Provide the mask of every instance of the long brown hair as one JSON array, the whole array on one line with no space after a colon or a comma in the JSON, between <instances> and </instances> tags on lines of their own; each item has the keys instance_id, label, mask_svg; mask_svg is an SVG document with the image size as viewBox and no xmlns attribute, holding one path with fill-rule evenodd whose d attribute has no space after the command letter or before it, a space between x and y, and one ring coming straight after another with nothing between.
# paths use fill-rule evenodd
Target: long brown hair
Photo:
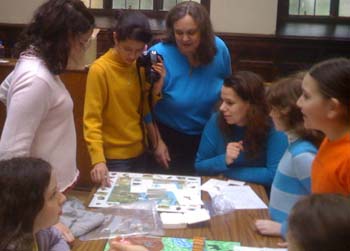
<instances>
[{"instance_id":1,"label":"long brown hair","mask_svg":"<svg viewBox=\"0 0 350 251\"><path fill-rule=\"evenodd\" d=\"M279 80L271 85L268 89L266 97L271 110L272 108L277 110L284 125L288 131L292 131L296 134L301 138L305 140L309 141L318 148L323 139L324 135L322 132L316 130L306 129L304 125L303 115L300 109L296 104L298 99L302 93L302 82L306 72L299 72L284 78L279 79Z\"/></svg>"},{"instance_id":2,"label":"long brown hair","mask_svg":"<svg viewBox=\"0 0 350 251\"><path fill-rule=\"evenodd\" d=\"M217 50L215 44L215 37L209 15L207 11L204 6L196 2L192 1L186 1L178 4L171 9L168 13L166 20L167 33L167 37L166 42L176 43L174 31L174 23L187 15L191 16L196 24L197 24L200 32L200 43L197 49L195 56L201 65L205 65L211 62L215 55Z\"/></svg>"},{"instance_id":3,"label":"long brown hair","mask_svg":"<svg viewBox=\"0 0 350 251\"><path fill-rule=\"evenodd\" d=\"M266 142L271 124L268 113L268 107L265 98L265 91L262 78L258 75L252 72L246 71L240 71L225 80L223 86L230 88L243 100L249 103L250 107L247 116L247 121L245 133L243 140L244 144L244 148L249 158L254 158L259 155L265 146L265 145L260 142ZM228 140L233 137L231 126L224 120L222 113L218 117L218 124L226 139Z\"/></svg>"},{"instance_id":4,"label":"long brown hair","mask_svg":"<svg viewBox=\"0 0 350 251\"><path fill-rule=\"evenodd\" d=\"M0 222L0 250L12 250L16 251L23 250L32 250L34 242L33 236L34 220L44 205L45 201L45 191L49 185L52 169L49 163L43 160L34 158L15 158L13 159L0 161Z\"/></svg>"}]
</instances>

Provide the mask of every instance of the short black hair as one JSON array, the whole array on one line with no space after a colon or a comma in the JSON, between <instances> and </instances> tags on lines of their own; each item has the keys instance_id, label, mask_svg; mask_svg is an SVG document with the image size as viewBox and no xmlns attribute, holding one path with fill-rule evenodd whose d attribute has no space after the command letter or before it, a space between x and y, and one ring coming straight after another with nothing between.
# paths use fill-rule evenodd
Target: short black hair
<instances>
[{"instance_id":1,"label":"short black hair","mask_svg":"<svg viewBox=\"0 0 350 251\"><path fill-rule=\"evenodd\" d=\"M133 40L140 41L146 44L150 42L152 38L152 34L148 19L144 14L138 11L117 11L115 16L116 20L116 24L112 30L114 32L115 32L119 41L123 41L129 39Z\"/></svg>"}]
</instances>

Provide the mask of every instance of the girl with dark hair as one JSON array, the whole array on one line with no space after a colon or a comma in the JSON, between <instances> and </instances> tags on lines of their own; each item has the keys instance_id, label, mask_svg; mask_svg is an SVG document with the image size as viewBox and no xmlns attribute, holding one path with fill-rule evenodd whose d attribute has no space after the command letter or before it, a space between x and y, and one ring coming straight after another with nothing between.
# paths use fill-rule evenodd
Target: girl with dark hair
<instances>
[{"instance_id":1,"label":"girl with dark hair","mask_svg":"<svg viewBox=\"0 0 350 251\"><path fill-rule=\"evenodd\" d=\"M209 15L202 5L194 1L186 1L178 4L169 11L166 20L168 38L163 42L157 44L149 49L156 51L164 57L164 63L167 73L161 93L161 97L155 106L154 111L160 132L168 148L171 160L162 161L165 167L172 168L168 172L179 174L194 174L194 161L203 128L213 112L214 106L218 99L224 78L231 74L231 63L228 49L222 40L214 35Z\"/></svg>"},{"instance_id":2,"label":"girl with dark hair","mask_svg":"<svg viewBox=\"0 0 350 251\"><path fill-rule=\"evenodd\" d=\"M65 200L65 196L59 191L55 176L49 163L40 159L32 158L15 158L13 159L0 161L0 226L0 250L5 251L21 251L26 250L31 251L36 250L47 251L51 250L68 251L70 248L56 228L50 227L58 222L62 209L62 205Z\"/></svg>"},{"instance_id":3,"label":"girl with dark hair","mask_svg":"<svg viewBox=\"0 0 350 251\"><path fill-rule=\"evenodd\" d=\"M141 55L152 36L148 20L146 16L140 12L134 11L121 12L117 19L116 26L113 30L114 47L109 50L92 64L88 74L84 110L84 135L90 155L92 164L91 179L103 186L109 185L108 171L121 171L144 172L147 164L145 136L143 128L145 127L152 144L155 148L154 154L160 158L158 154L164 145L160 137L156 137L157 133L150 116L147 96L150 88L149 83L145 83L145 76L144 71L139 72L135 60ZM152 87L153 92L159 93L159 89L162 85L166 73L161 61L151 66L160 75L160 79Z\"/></svg>"},{"instance_id":4,"label":"girl with dark hair","mask_svg":"<svg viewBox=\"0 0 350 251\"><path fill-rule=\"evenodd\" d=\"M70 60L78 60L82 53L87 47L94 23L94 18L82 2L78 0L49 0L39 7L36 11L33 19L21 35L16 46L16 52L18 56L36 56L44 62L50 73L57 75L63 72L66 68Z\"/></svg>"},{"instance_id":5,"label":"girl with dark hair","mask_svg":"<svg viewBox=\"0 0 350 251\"><path fill-rule=\"evenodd\" d=\"M270 107L270 115L277 130L283 131L287 134L289 144L279 164L272 185L269 206L269 212L272 220L257 220L255 224L258 231L264 235L281 236L286 239L287 227L287 218L290 211L294 204L302 197L311 193L311 170L312 162L317 152L317 148L323 138L323 134L314 130L306 129L304 126L303 116L299 108L296 103L302 92L301 85L305 73L299 73L279 80L270 86L267 93L267 100Z\"/></svg>"},{"instance_id":6,"label":"girl with dark hair","mask_svg":"<svg viewBox=\"0 0 350 251\"><path fill-rule=\"evenodd\" d=\"M328 251L332 250L341 251L346 251L350 250L350 198L337 194L313 194L302 199L295 204L289 217L289 230L287 235L289 251Z\"/></svg>"},{"instance_id":7,"label":"girl with dark hair","mask_svg":"<svg viewBox=\"0 0 350 251\"><path fill-rule=\"evenodd\" d=\"M17 156L28 156L41 158L51 163L54 169L60 191L65 190L74 184L79 174L76 164L76 136L73 113L73 103L70 95L59 76L66 68L69 62L79 57L86 48L94 25L94 19L81 0L49 0L40 6L35 13L31 22L22 34L16 46L19 58L14 69L2 84L6 88L1 88L2 96L7 108L7 114L0 141L0 159L5 159ZM66 228L65 232L67 240L73 240L73 237Z\"/></svg>"},{"instance_id":8,"label":"girl with dark hair","mask_svg":"<svg viewBox=\"0 0 350 251\"><path fill-rule=\"evenodd\" d=\"M322 131L326 136L322 143L313 163L311 177L313 193L340 193L346 195L350 194L350 114L350 59L338 58L324 61L313 66L305 76L303 80L302 87L303 92L297 103L301 109L304 119L304 124L306 128L314 129Z\"/></svg>"},{"instance_id":9,"label":"girl with dark hair","mask_svg":"<svg viewBox=\"0 0 350 251\"><path fill-rule=\"evenodd\" d=\"M197 172L201 175L215 175L222 174L230 178L261 184L268 188L271 186L276 170L278 164L287 146L287 137L281 132L277 132L271 124L268 114L268 107L265 100L265 92L262 78L255 73L242 71L235 74L229 78L225 79L221 92L221 99L220 112L214 114L205 126L197 154L195 165Z\"/></svg>"}]
</instances>

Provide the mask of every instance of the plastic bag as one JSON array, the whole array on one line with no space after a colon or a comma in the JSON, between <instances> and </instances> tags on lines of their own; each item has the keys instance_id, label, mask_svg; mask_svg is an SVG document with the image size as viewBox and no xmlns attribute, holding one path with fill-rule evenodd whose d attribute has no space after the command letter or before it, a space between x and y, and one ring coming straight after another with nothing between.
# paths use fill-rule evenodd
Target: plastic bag
<instances>
[{"instance_id":1,"label":"plastic bag","mask_svg":"<svg viewBox=\"0 0 350 251\"><path fill-rule=\"evenodd\" d=\"M75 237L79 237L87 233L101 225L105 220L104 214L91 211L86 209L82 201L76 198L72 197L63 203L62 211L63 213L60 218L60 222L62 223L70 229L72 233Z\"/></svg>"},{"instance_id":2,"label":"plastic bag","mask_svg":"<svg viewBox=\"0 0 350 251\"><path fill-rule=\"evenodd\" d=\"M119 205L106 208L100 208L93 211L105 214L105 220L101 226L82 236L79 239L83 241L112 238L120 236L124 237L127 236L153 235L158 236L162 236L164 233L159 215L156 209L156 202L151 200L147 201L140 201L132 203Z\"/></svg>"},{"instance_id":3,"label":"plastic bag","mask_svg":"<svg viewBox=\"0 0 350 251\"><path fill-rule=\"evenodd\" d=\"M212 213L213 215L212 216L227 214L232 212L235 210L235 206L233 201L228 198L224 193L217 193L216 195L211 198Z\"/></svg>"},{"instance_id":4,"label":"plastic bag","mask_svg":"<svg viewBox=\"0 0 350 251\"><path fill-rule=\"evenodd\" d=\"M226 196L224 190L223 192L221 188L217 188L217 190L212 190L209 194L211 198L211 201L207 202L204 207L209 211L211 217L230 213L234 211L235 209L235 205L233 201L227 196Z\"/></svg>"}]
</instances>

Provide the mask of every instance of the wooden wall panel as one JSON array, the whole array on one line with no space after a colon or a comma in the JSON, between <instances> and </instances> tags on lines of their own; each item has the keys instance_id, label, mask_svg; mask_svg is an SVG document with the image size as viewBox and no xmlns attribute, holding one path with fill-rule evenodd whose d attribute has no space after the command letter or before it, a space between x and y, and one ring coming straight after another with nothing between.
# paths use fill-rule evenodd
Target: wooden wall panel
<instances>
[{"instance_id":1,"label":"wooden wall panel","mask_svg":"<svg viewBox=\"0 0 350 251\"><path fill-rule=\"evenodd\" d=\"M297 37L283 37L272 35L253 35L220 33L219 35L225 42L230 50L233 70L251 70L263 76L265 80L270 82L277 78L299 70L305 70L315 63L327 59L334 57L350 57L350 40L344 39L311 38Z\"/></svg>"},{"instance_id":2,"label":"wooden wall panel","mask_svg":"<svg viewBox=\"0 0 350 251\"><path fill-rule=\"evenodd\" d=\"M80 176L78 181L77 186L81 188L85 188L89 189L92 185L90 177L91 164L89 155L83 134L83 117L85 94L86 80L87 76L87 72L83 71L69 71L61 75L61 79L65 84L72 97L74 105L74 116L77 138L77 166L80 172Z\"/></svg>"},{"instance_id":3,"label":"wooden wall panel","mask_svg":"<svg viewBox=\"0 0 350 251\"><path fill-rule=\"evenodd\" d=\"M2 82L6 77L12 70L13 69L13 65L9 64L0 64L0 85ZM1 101L0 103L0 136L1 138L1 133L3 128L6 117L6 107Z\"/></svg>"},{"instance_id":4,"label":"wooden wall panel","mask_svg":"<svg viewBox=\"0 0 350 251\"><path fill-rule=\"evenodd\" d=\"M101 29L97 36L97 54L96 52L97 57L98 57L104 54L108 49L113 47L113 43L112 32L108 30L104 29Z\"/></svg>"},{"instance_id":5,"label":"wooden wall panel","mask_svg":"<svg viewBox=\"0 0 350 251\"><path fill-rule=\"evenodd\" d=\"M25 27L25 25L15 24L1 24L0 22L0 40L2 40L5 46L5 56L8 57L12 57L14 54L14 48L15 44L18 40L18 38L20 34Z\"/></svg>"}]
</instances>

